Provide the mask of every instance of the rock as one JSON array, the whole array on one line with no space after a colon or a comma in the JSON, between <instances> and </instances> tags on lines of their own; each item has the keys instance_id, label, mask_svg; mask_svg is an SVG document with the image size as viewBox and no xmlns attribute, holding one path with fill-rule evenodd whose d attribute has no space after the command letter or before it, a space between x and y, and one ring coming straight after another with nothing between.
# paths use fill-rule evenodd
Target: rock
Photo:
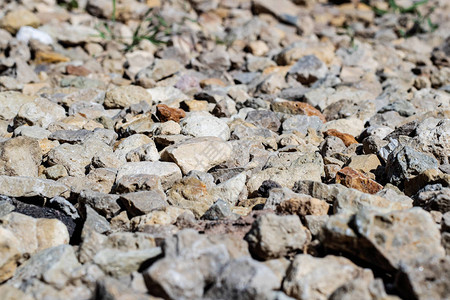
<instances>
[{"instance_id":1,"label":"rock","mask_svg":"<svg viewBox=\"0 0 450 300\"><path fill-rule=\"evenodd\" d=\"M242 197L246 197L246 181L247 177L245 173L241 173L225 181L218 184L214 189L213 193L215 197L223 200L227 202L231 205L235 205Z\"/></svg>"},{"instance_id":2,"label":"rock","mask_svg":"<svg viewBox=\"0 0 450 300\"><path fill-rule=\"evenodd\" d=\"M398 270L405 267L425 262L435 257L442 257L446 254L440 243L440 234L430 214L419 208L414 208L407 210L394 211L384 214L372 211L363 211L356 214L354 221L355 230L349 228L351 215L332 216L326 225L322 239L327 247L349 252L368 262L388 271Z\"/></svg>"},{"instance_id":3,"label":"rock","mask_svg":"<svg viewBox=\"0 0 450 300\"><path fill-rule=\"evenodd\" d=\"M352 136L357 136L363 131L364 127L364 122L358 119L354 118L347 118L349 119L344 119L334 120L327 122L324 126L323 131L327 131L331 129L335 130L341 133L348 134Z\"/></svg>"},{"instance_id":4,"label":"rock","mask_svg":"<svg viewBox=\"0 0 450 300\"><path fill-rule=\"evenodd\" d=\"M182 176L180 168L174 163L168 162L130 162L124 164L118 171L116 179L116 182L119 182L121 178L125 176L136 175L155 175L160 177L163 188L166 189L172 186L173 183L181 178Z\"/></svg>"},{"instance_id":5,"label":"rock","mask_svg":"<svg viewBox=\"0 0 450 300\"><path fill-rule=\"evenodd\" d=\"M160 158L160 154L159 156L158 150L153 140L150 140L149 143L143 145L130 151L126 154L126 157L127 161L133 162L146 161L158 161ZM135 136L137 135L132 135Z\"/></svg>"},{"instance_id":6,"label":"rock","mask_svg":"<svg viewBox=\"0 0 450 300\"><path fill-rule=\"evenodd\" d=\"M149 248L151 249L134 250L122 251L114 249L104 249L98 252L93 258L93 262L99 266L106 274L117 277L124 276L128 275L135 271L138 271L140 267L150 260L155 258L161 254L161 247Z\"/></svg>"},{"instance_id":7,"label":"rock","mask_svg":"<svg viewBox=\"0 0 450 300\"><path fill-rule=\"evenodd\" d=\"M17 176L27 176L38 177L38 168L42 160L42 152L37 140L29 137L15 137L0 144L0 175Z\"/></svg>"},{"instance_id":8,"label":"rock","mask_svg":"<svg viewBox=\"0 0 450 300\"><path fill-rule=\"evenodd\" d=\"M160 177L156 175L143 175L137 174L139 175L129 175L123 176L118 180L116 182L115 191L118 193L125 193L134 192L142 190L156 190L164 192L161 183Z\"/></svg>"},{"instance_id":9,"label":"rock","mask_svg":"<svg viewBox=\"0 0 450 300\"><path fill-rule=\"evenodd\" d=\"M15 91L6 91L4 92L0 92L0 104L2 108L0 112L0 119L7 120L13 119L17 114L20 110L21 106L27 103L33 102L34 98Z\"/></svg>"},{"instance_id":10,"label":"rock","mask_svg":"<svg viewBox=\"0 0 450 300\"><path fill-rule=\"evenodd\" d=\"M380 165L381 167L381 163L377 155L373 154L368 154L370 155L355 155L351 157L350 158L347 164L347 166L353 169L367 173L372 172L373 174Z\"/></svg>"},{"instance_id":11,"label":"rock","mask_svg":"<svg viewBox=\"0 0 450 300\"><path fill-rule=\"evenodd\" d=\"M15 34L23 26L28 26L35 27L39 26L40 22L39 18L35 14L28 10L24 9L19 9L10 11L5 15L3 17L0 22L0 26L9 32Z\"/></svg>"},{"instance_id":12,"label":"rock","mask_svg":"<svg viewBox=\"0 0 450 300\"><path fill-rule=\"evenodd\" d=\"M327 299L341 286L356 279L372 280L373 276L370 270L360 268L344 257L338 257L330 255L322 258L316 258L309 255L297 255L289 268L283 283L283 291L289 296L299 299Z\"/></svg>"},{"instance_id":13,"label":"rock","mask_svg":"<svg viewBox=\"0 0 450 300\"><path fill-rule=\"evenodd\" d=\"M282 214L297 215L301 217L308 215L312 215L316 216L327 215L330 207L324 200L317 199L307 195L297 194L295 196L278 204L276 208L277 212Z\"/></svg>"},{"instance_id":14,"label":"rock","mask_svg":"<svg viewBox=\"0 0 450 300\"><path fill-rule=\"evenodd\" d=\"M184 174L186 174L193 170L208 171L210 168L226 161L232 156L232 146L218 137L210 137L199 137L180 142L168 147L164 150L166 155L178 165Z\"/></svg>"},{"instance_id":15,"label":"rock","mask_svg":"<svg viewBox=\"0 0 450 300\"><path fill-rule=\"evenodd\" d=\"M177 123L183 118L187 115L186 114L182 109L172 108L164 104L159 104L155 107L157 108L156 114L159 119L163 122L166 122L171 120L177 122Z\"/></svg>"},{"instance_id":16,"label":"rock","mask_svg":"<svg viewBox=\"0 0 450 300\"><path fill-rule=\"evenodd\" d=\"M45 129L47 129L50 124L57 121L61 120L66 117L66 113L63 107L46 99L42 98L38 98L33 101L23 104L20 108L14 120L15 127L26 124L31 125L37 125Z\"/></svg>"},{"instance_id":17,"label":"rock","mask_svg":"<svg viewBox=\"0 0 450 300\"><path fill-rule=\"evenodd\" d=\"M324 63L314 55L307 55L298 60L289 70L288 75L293 77L302 84L309 85L320 79L325 77L328 71L328 69Z\"/></svg>"},{"instance_id":18,"label":"rock","mask_svg":"<svg viewBox=\"0 0 450 300\"><path fill-rule=\"evenodd\" d=\"M187 115L180 123L182 130L182 134L189 135L196 137L203 137L210 136L219 137L224 140L228 140L230 136L230 130L228 126L224 121L209 114L204 112L192 112Z\"/></svg>"},{"instance_id":19,"label":"rock","mask_svg":"<svg viewBox=\"0 0 450 300\"><path fill-rule=\"evenodd\" d=\"M336 183L341 184L347 187L356 189L364 193L374 194L381 190L384 187L375 181L369 178L367 175L349 167L345 167L337 172L336 177Z\"/></svg>"},{"instance_id":20,"label":"rock","mask_svg":"<svg viewBox=\"0 0 450 300\"><path fill-rule=\"evenodd\" d=\"M301 251L305 245L309 242L310 238L301 223L299 217L295 216L279 216L272 214L267 214L259 217L253 224L251 229L246 236L245 239L249 244L249 249L253 256L259 259L266 260L268 259L282 257L287 255L294 254Z\"/></svg>"},{"instance_id":21,"label":"rock","mask_svg":"<svg viewBox=\"0 0 450 300\"><path fill-rule=\"evenodd\" d=\"M18 213L13 212L1 218L2 222L2 226L12 232L20 244L17 248L20 251L21 255L29 255L48 248L64 244L68 244L69 240L69 234L65 225L57 219L37 219Z\"/></svg>"},{"instance_id":22,"label":"rock","mask_svg":"<svg viewBox=\"0 0 450 300\"><path fill-rule=\"evenodd\" d=\"M245 120L257 126L269 129L276 132L278 131L281 125L281 123L274 112L265 110L256 110L248 113Z\"/></svg>"},{"instance_id":23,"label":"rock","mask_svg":"<svg viewBox=\"0 0 450 300\"><path fill-rule=\"evenodd\" d=\"M139 148L149 144L153 151L149 152L153 155L149 155L153 158L156 158L157 153L154 153L156 147L153 141L147 135L143 134L135 134L123 139L116 145L114 153L118 159L124 161L130 154L130 157L137 156L139 157ZM136 155L132 155L132 151L136 151Z\"/></svg>"},{"instance_id":24,"label":"rock","mask_svg":"<svg viewBox=\"0 0 450 300\"><path fill-rule=\"evenodd\" d=\"M126 86L116 87L108 91L106 94L104 105L108 108L122 108L127 107L133 104L136 104L142 101L144 101L152 105L152 97L143 87L137 86L129 85L131 86Z\"/></svg>"},{"instance_id":25,"label":"rock","mask_svg":"<svg viewBox=\"0 0 450 300\"><path fill-rule=\"evenodd\" d=\"M279 112L291 114L297 115L295 114L310 116L315 116L319 117L324 124L326 121L325 116L318 110L309 104L307 103L295 101L290 101L278 98L277 97L271 105L271 109L276 112Z\"/></svg>"},{"instance_id":26,"label":"rock","mask_svg":"<svg viewBox=\"0 0 450 300\"><path fill-rule=\"evenodd\" d=\"M226 247L222 244L212 244L205 236L199 236L197 232L190 229L181 231L176 235L167 239L163 250L165 257L154 263L151 267L144 271L144 278L148 288L153 294L167 298L174 299L182 297L193 298L198 299L202 297L206 286L212 284L230 258ZM172 280L175 276L178 280Z\"/></svg>"},{"instance_id":27,"label":"rock","mask_svg":"<svg viewBox=\"0 0 450 300\"><path fill-rule=\"evenodd\" d=\"M388 181L396 185L400 185L404 183L404 180L409 179L414 176L419 174L426 170L431 169L437 169L438 163L435 158L421 152L419 152L408 146L402 146L404 147L399 147L389 154L386 166L386 174Z\"/></svg>"},{"instance_id":28,"label":"rock","mask_svg":"<svg viewBox=\"0 0 450 300\"><path fill-rule=\"evenodd\" d=\"M153 191L143 191L125 194L122 194L119 201L125 208L130 215L134 216L146 214L154 210L159 210L162 208L167 206L168 204L166 200L165 194L155 190Z\"/></svg>"},{"instance_id":29,"label":"rock","mask_svg":"<svg viewBox=\"0 0 450 300\"><path fill-rule=\"evenodd\" d=\"M361 278L356 279L346 283L334 291L332 295L330 296L329 300L348 299L393 299L391 300L397 299L397 297L386 294L383 283L382 279L368 280Z\"/></svg>"},{"instance_id":30,"label":"rock","mask_svg":"<svg viewBox=\"0 0 450 300\"><path fill-rule=\"evenodd\" d=\"M450 146L449 142L450 138L449 134L450 130L450 123L448 119L440 120L427 119L421 124L420 124L416 130L417 134L413 139L414 147L419 150L433 155L441 164L449 163L449 155L448 150ZM432 125L437 124L434 126Z\"/></svg>"},{"instance_id":31,"label":"rock","mask_svg":"<svg viewBox=\"0 0 450 300\"><path fill-rule=\"evenodd\" d=\"M389 196L389 199L376 195L367 194L354 189L347 188L338 184L327 185L317 181L302 180L295 183L293 191L300 194L306 194L312 197L325 200L329 203L333 203L333 209L335 213L344 212L355 212L364 207L381 212L390 212L390 211L407 209L412 207L412 200L408 197L396 197Z\"/></svg>"},{"instance_id":32,"label":"rock","mask_svg":"<svg viewBox=\"0 0 450 300\"><path fill-rule=\"evenodd\" d=\"M201 218L207 220L212 220L212 221L230 218L231 217L233 216L229 203L220 199L219 199L207 210Z\"/></svg>"},{"instance_id":33,"label":"rock","mask_svg":"<svg viewBox=\"0 0 450 300\"><path fill-rule=\"evenodd\" d=\"M35 278L42 278L42 280L60 289L62 289L68 282L75 269L81 266L75 255L75 252L71 245L61 245L46 249L34 255L25 263L19 267L10 282L13 286L18 287L28 280Z\"/></svg>"},{"instance_id":34,"label":"rock","mask_svg":"<svg viewBox=\"0 0 450 300\"><path fill-rule=\"evenodd\" d=\"M153 65L146 69L145 69L139 73L145 72L145 77L149 78L155 81L158 81L168 77L176 73L182 69L182 65L177 61L176 60L162 59L156 59ZM143 74L139 74L136 76L140 77L144 75Z\"/></svg>"},{"instance_id":35,"label":"rock","mask_svg":"<svg viewBox=\"0 0 450 300\"><path fill-rule=\"evenodd\" d=\"M208 209L216 200L207 187L202 181L196 178L192 177L186 177L179 182L175 183L172 187L168 192L168 201L171 205L185 209L190 209L194 214L198 218L205 214Z\"/></svg>"},{"instance_id":36,"label":"rock","mask_svg":"<svg viewBox=\"0 0 450 300\"><path fill-rule=\"evenodd\" d=\"M11 197L33 197L38 196L48 198L52 198L56 196L61 196L68 195L69 188L63 184L50 180L30 177L20 176L15 176L13 177L1 175L0 178L0 194Z\"/></svg>"},{"instance_id":37,"label":"rock","mask_svg":"<svg viewBox=\"0 0 450 300\"><path fill-rule=\"evenodd\" d=\"M447 183L447 187L443 187L442 184L437 183L428 185L418 191L414 196L414 201L415 205L419 206L429 211L439 211L445 214L446 212L450 211L450 206L449 208L450 200L450 189ZM412 182L413 185L417 186L417 183Z\"/></svg>"},{"instance_id":38,"label":"rock","mask_svg":"<svg viewBox=\"0 0 450 300\"><path fill-rule=\"evenodd\" d=\"M334 129L330 129L324 132L325 137L329 136L333 136L337 137L343 141L345 146L348 147L352 144L358 144L358 143L352 135L348 134L342 133Z\"/></svg>"},{"instance_id":39,"label":"rock","mask_svg":"<svg viewBox=\"0 0 450 300\"><path fill-rule=\"evenodd\" d=\"M330 137L325 138L323 142L319 145L319 149L321 149L322 156L324 157L328 157L336 153L343 153L346 149L346 147L344 143L340 138L333 136L328 136Z\"/></svg>"},{"instance_id":40,"label":"rock","mask_svg":"<svg viewBox=\"0 0 450 300\"><path fill-rule=\"evenodd\" d=\"M253 2L253 8L258 14L263 13L268 13L273 15L282 21L284 21L295 25L297 19L297 15L300 13L300 8L292 3L293 2L282 0L284 1L272 1L274 0L266 1L258 0Z\"/></svg>"},{"instance_id":41,"label":"rock","mask_svg":"<svg viewBox=\"0 0 450 300\"><path fill-rule=\"evenodd\" d=\"M52 64L71 61L70 60L70 58L56 52L48 51L37 51L35 54L35 62L38 64Z\"/></svg>"},{"instance_id":42,"label":"rock","mask_svg":"<svg viewBox=\"0 0 450 300\"><path fill-rule=\"evenodd\" d=\"M14 233L7 229L2 227L0 227L0 274L0 284L12 277L17 267L18 262L22 254L19 250L20 246L20 242L17 238Z\"/></svg>"},{"instance_id":43,"label":"rock","mask_svg":"<svg viewBox=\"0 0 450 300\"><path fill-rule=\"evenodd\" d=\"M244 257L240 258L234 259L225 265L222 271L211 288L206 292L205 299L267 299L272 291L278 288L277 283L277 278L273 272L265 265L248 257Z\"/></svg>"},{"instance_id":44,"label":"rock","mask_svg":"<svg viewBox=\"0 0 450 300\"><path fill-rule=\"evenodd\" d=\"M320 118L316 116L295 115L286 119L282 124L283 133L287 133L297 131L305 135L307 134L309 128L317 131L321 130L323 124Z\"/></svg>"},{"instance_id":45,"label":"rock","mask_svg":"<svg viewBox=\"0 0 450 300\"><path fill-rule=\"evenodd\" d=\"M444 299L449 297L449 282L445 279L449 277L450 267L450 260L448 256L444 258L434 258L430 260L414 266L409 266L404 269L397 275L396 282L396 286L402 296L406 298L425 299Z\"/></svg>"},{"instance_id":46,"label":"rock","mask_svg":"<svg viewBox=\"0 0 450 300\"><path fill-rule=\"evenodd\" d=\"M80 192L78 199L78 203L88 205L95 210L95 211L108 219L112 218L120 212L121 208L118 202L120 197L117 195L112 195L94 191L86 189Z\"/></svg>"}]
</instances>

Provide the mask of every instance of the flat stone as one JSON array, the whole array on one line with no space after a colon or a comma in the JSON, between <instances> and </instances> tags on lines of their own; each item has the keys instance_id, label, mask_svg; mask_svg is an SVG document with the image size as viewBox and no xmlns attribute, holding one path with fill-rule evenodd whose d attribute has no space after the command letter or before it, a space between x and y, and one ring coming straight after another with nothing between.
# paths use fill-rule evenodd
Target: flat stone
<instances>
[{"instance_id":1,"label":"flat stone","mask_svg":"<svg viewBox=\"0 0 450 300\"><path fill-rule=\"evenodd\" d=\"M66 113L63 107L55 103L44 98L37 98L30 102L24 103L20 108L14 120L15 127L26 124L31 125L36 125L41 127L45 129L53 122L59 121L66 117Z\"/></svg>"},{"instance_id":2,"label":"flat stone","mask_svg":"<svg viewBox=\"0 0 450 300\"><path fill-rule=\"evenodd\" d=\"M177 180L181 179L182 175L180 168L174 163L168 162L130 162L124 164L118 171L116 179L117 183L122 177L130 175L155 175L160 177L162 186L166 189L172 185Z\"/></svg>"},{"instance_id":3,"label":"flat stone","mask_svg":"<svg viewBox=\"0 0 450 300\"><path fill-rule=\"evenodd\" d=\"M15 117L23 104L33 102L34 98L30 96L22 94L23 93L12 91L6 91L4 92L0 92L0 106L3 108L0 111L0 119L9 120Z\"/></svg>"},{"instance_id":4,"label":"flat stone","mask_svg":"<svg viewBox=\"0 0 450 300\"><path fill-rule=\"evenodd\" d=\"M125 194L122 194L119 201L126 209L128 213L132 216L142 215L149 213L154 210L158 210L164 207L168 206L165 194L154 190L152 191L143 191Z\"/></svg>"},{"instance_id":5,"label":"flat stone","mask_svg":"<svg viewBox=\"0 0 450 300\"><path fill-rule=\"evenodd\" d=\"M279 112L291 114L295 114L311 116L316 116L320 118L323 123L325 123L326 119L324 115L318 110L309 104L302 102L285 100L280 98L276 98L274 102L273 101L271 105L271 109L275 112Z\"/></svg>"},{"instance_id":6,"label":"flat stone","mask_svg":"<svg viewBox=\"0 0 450 300\"><path fill-rule=\"evenodd\" d=\"M56 196L63 196L68 194L69 189L66 185L50 180L30 177L20 176L8 176L0 175L0 194L11 197L33 197L38 196L48 198L52 198Z\"/></svg>"},{"instance_id":7,"label":"flat stone","mask_svg":"<svg viewBox=\"0 0 450 300\"><path fill-rule=\"evenodd\" d=\"M336 177L336 183L341 184L347 187L356 189L364 193L374 194L381 190L384 187L375 181L371 179L366 175L354 169L349 167L345 167L337 172Z\"/></svg>"},{"instance_id":8,"label":"flat stone","mask_svg":"<svg viewBox=\"0 0 450 300\"><path fill-rule=\"evenodd\" d=\"M213 116L208 113L204 112L192 112L187 115L180 123L182 130L181 132L186 135L190 135L196 137L201 137L210 136L219 137L224 140L228 140L230 136L230 130L227 124L222 120Z\"/></svg>"},{"instance_id":9,"label":"flat stone","mask_svg":"<svg viewBox=\"0 0 450 300\"><path fill-rule=\"evenodd\" d=\"M216 137L200 137L196 138L193 138L173 145L166 148L165 152L180 168L185 175L192 170L207 171L212 167L224 162L230 158L232 154L232 147L228 143L223 141L223 139Z\"/></svg>"},{"instance_id":10,"label":"flat stone","mask_svg":"<svg viewBox=\"0 0 450 300\"><path fill-rule=\"evenodd\" d=\"M326 201L309 196L307 195L297 194L293 196L293 197L278 204L276 208L277 212L283 214L292 214L300 216L312 215L316 216L320 216L327 215L329 210L330 205L326 203Z\"/></svg>"},{"instance_id":11,"label":"flat stone","mask_svg":"<svg viewBox=\"0 0 450 300\"><path fill-rule=\"evenodd\" d=\"M126 86L116 87L108 91L106 94L104 105L108 108L122 108L144 101L152 105L152 96L143 88L139 86L135 86L129 85L131 86Z\"/></svg>"},{"instance_id":12,"label":"flat stone","mask_svg":"<svg viewBox=\"0 0 450 300\"><path fill-rule=\"evenodd\" d=\"M0 175L17 176L27 176L38 177L38 168L42 160L42 152L37 140L29 137L15 137L0 144Z\"/></svg>"},{"instance_id":13,"label":"flat stone","mask_svg":"<svg viewBox=\"0 0 450 300\"><path fill-rule=\"evenodd\" d=\"M178 122L187 115L186 114L183 109L172 108L164 104L158 104L156 107L157 111L156 112L157 117L161 120L159 121L166 122L171 120L177 122Z\"/></svg>"},{"instance_id":14,"label":"flat stone","mask_svg":"<svg viewBox=\"0 0 450 300\"><path fill-rule=\"evenodd\" d=\"M334 129L329 129L323 133L326 136L333 136L337 137L343 141L345 146L347 147L351 145L352 144L358 144L358 143L354 137L352 135L340 132L338 130Z\"/></svg>"}]
</instances>

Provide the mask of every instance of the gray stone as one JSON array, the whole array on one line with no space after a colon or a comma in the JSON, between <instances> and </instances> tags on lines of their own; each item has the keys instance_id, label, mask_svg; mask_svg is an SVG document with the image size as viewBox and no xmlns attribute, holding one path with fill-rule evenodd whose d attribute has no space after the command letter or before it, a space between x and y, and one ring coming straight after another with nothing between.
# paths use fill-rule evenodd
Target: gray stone
<instances>
[{"instance_id":1,"label":"gray stone","mask_svg":"<svg viewBox=\"0 0 450 300\"><path fill-rule=\"evenodd\" d=\"M233 216L229 203L220 199L219 199L209 208L201 218L207 220L213 220L211 221L225 219L229 218Z\"/></svg>"},{"instance_id":2,"label":"gray stone","mask_svg":"<svg viewBox=\"0 0 450 300\"><path fill-rule=\"evenodd\" d=\"M295 79L303 84L308 85L320 79L325 77L328 71L328 69L324 63L314 55L307 55L298 60L289 70L288 73L289 75L294 77Z\"/></svg>"},{"instance_id":3,"label":"gray stone","mask_svg":"<svg viewBox=\"0 0 450 300\"><path fill-rule=\"evenodd\" d=\"M9 283L16 287L19 287L27 281L36 278L42 279L43 281L60 289L66 285L75 269L81 266L76 257L73 247L69 245L62 245L50 248L49 248L39 252L34 255L25 263L18 268L14 276Z\"/></svg>"},{"instance_id":4,"label":"gray stone","mask_svg":"<svg viewBox=\"0 0 450 300\"><path fill-rule=\"evenodd\" d=\"M83 142L89 137L93 134L91 131L85 129L81 129L79 130L59 130L52 133L49 137L49 139L58 141L61 143L81 143Z\"/></svg>"},{"instance_id":5,"label":"gray stone","mask_svg":"<svg viewBox=\"0 0 450 300\"><path fill-rule=\"evenodd\" d=\"M398 100L385 106L378 111L378 113L383 113L389 111L394 111L398 112L401 116L408 117L415 114L416 109L413 104L405 100Z\"/></svg>"},{"instance_id":6,"label":"gray stone","mask_svg":"<svg viewBox=\"0 0 450 300\"><path fill-rule=\"evenodd\" d=\"M339 214L331 217L324 228L323 235L321 239L328 248L349 252L368 262L388 271L398 270L404 267L426 262L435 257L439 258L445 256L445 252L441 244L439 231L430 214L419 208L414 208L407 210L394 211L389 213L381 213L373 211L362 211L353 216L349 214ZM354 229L349 228L354 224Z\"/></svg>"},{"instance_id":7,"label":"gray stone","mask_svg":"<svg viewBox=\"0 0 450 300\"><path fill-rule=\"evenodd\" d=\"M128 213L132 216L136 216L146 214L151 212L155 210L160 210L168 205L165 194L156 190L151 191L141 191L132 193L122 194L120 197L119 202L124 206Z\"/></svg>"},{"instance_id":8,"label":"gray stone","mask_svg":"<svg viewBox=\"0 0 450 300\"><path fill-rule=\"evenodd\" d=\"M251 123L261 127L269 129L276 132L278 131L281 125L281 123L279 119L274 112L266 110L256 110L248 113L245 120Z\"/></svg>"},{"instance_id":9,"label":"gray stone","mask_svg":"<svg viewBox=\"0 0 450 300\"><path fill-rule=\"evenodd\" d=\"M115 249L105 249L100 251L94 256L93 261L96 264L107 274L112 276L117 277L128 275L133 272L138 271L140 267L148 261L160 255L162 252L160 247L150 248L151 249L133 250L122 251Z\"/></svg>"},{"instance_id":10,"label":"gray stone","mask_svg":"<svg viewBox=\"0 0 450 300\"><path fill-rule=\"evenodd\" d=\"M262 263L254 260L248 257L243 257L241 258L234 259L225 265L220 274L211 288L207 292L204 299L234 299L238 300L251 299L268 299L272 291L278 288L277 278L273 272L266 266Z\"/></svg>"},{"instance_id":11,"label":"gray stone","mask_svg":"<svg viewBox=\"0 0 450 300\"><path fill-rule=\"evenodd\" d=\"M0 92L0 106L2 109L0 112L0 119L7 120L11 120L16 116L19 111L21 106L27 103L33 102L34 98L15 91L6 91L4 92Z\"/></svg>"},{"instance_id":12,"label":"gray stone","mask_svg":"<svg viewBox=\"0 0 450 300\"><path fill-rule=\"evenodd\" d=\"M42 160L42 151L37 140L29 137L16 137L0 143L0 175L17 176L27 176L38 177L38 168Z\"/></svg>"},{"instance_id":13,"label":"gray stone","mask_svg":"<svg viewBox=\"0 0 450 300\"><path fill-rule=\"evenodd\" d=\"M118 203L119 195L106 194L101 192L98 192L90 190L82 190L78 198L78 202L81 204L88 205L98 213L108 219L112 218L120 212L121 208Z\"/></svg>"},{"instance_id":14,"label":"gray stone","mask_svg":"<svg viewBox=\"0 0 450 300\"><path fill-rule=\"evenodd\" d=\"M272 258L278 258L301 251L305 245L309 242L310 237L305 229L302 225L298 216L278 216L274 214L267 214L259 217L253 224L251 229L246 236L245 239L249 244L250 251L255 258L266 260Z\"/></svg>"},{"instance_id":15,"label":"gray stone","mask_svg":"<svg viewBox=\"0 0 450 300\"><path fill-rule=\"evenodd\" d=\"M51 134L51 132L39 126L28 126L24 125L17 127L14 131L14 136L21 136L33 138L38 140L48 138Z\"/></svg>"},{"instance_id":16,"label":"gray stone","mask_svg":"<svg viewBox=\"0 0 450 300\"><path fill-rule=\"evenodd\" d=\"M205 287L212 284L230 258L226 247L222 244L213 244L205 237L199 235L195 230L187 229L170 238L167 238L163 249L165 257L154 263L151 267L144 271L144 276L147 286L152 293L158 296L171 299L184 298L189 298L198 299L202 297ZM177 281L172 279L177 277Z\"/></svg>"},{"instance_id":17,"label":"gray stone","mask_svg":"<svg viewBox=\"0 0 450 300\"><path fill-rule=\"evenodd\" d=\"M126 193L135 192L143 190L155 190L159 191L163 193L164 191L162 187L160 177L155 175L141 175L130 175L124 176L117 181L114 189L116 193Z\"/></svg>"},{"instance_id":18,"label":"gray stone","mask_svg":"<svg viewBox=\"0 0 450 300\"><path fill-rule=\"evenodd\" d=\"M74 205L64 198L60 196L55 196L49 200L49 205L54 208L65 213L65 214L69 216L73 219L77 219L81 217L80 216L77 209L73 206Z\"/></svg>"},{"instance_id":19,"label":"gray stone","mask_svg":"<svg viewBox=\"0 0 450 300\"><path fill-rule=\"evenodd\" d=\"M282 124L283 133L288 133L293 131L297 131L305 135L308 133L308 129L311 128L314 130L319 131L322 129L323 124L319 117L315 116L298 115L294 115L286 119Z\"/></svg>"},{"instance_id":20,"label":"gray stone","mask_svg":"<svg viewBox=\"0 0 450 300\"><path fill-rule=\"evenodd\" d=\"M143 88L139 86L135 86L129 85L131 86L123 86L114 88L108 91L106 94L104 105L108 108L122 108L144 101L148 102L151 106L152 102L152 96Z\"/></svg>"},{"instance_id":21,"label":"gray stone","mask_svg":"<svg viewBox=\"0 0 450 300\"><path fill-rule=\"evenodd\" d=\"M44 98L36 98L31 102L27 102L21 106L14 120L15 127L26 124L31 125L36 125L41 127L45 129L52 123L60 120L66 117L66 113L63 107L55 103Z\"/></svg>"},{"instance_id":22,"label":"gray stone","mask_svg":"<svg viewBox=\"0 0 450 300\"><path fill-rule=\"evenodd\" d=\"M441 164L445 164L449 163L450 151L450 121L447 119L440 120L434 119L425 119L416 129L417 136L413 137L413 144L415 148L426 153L433 155Z\"/></svg>"},{"instance_id":23,"label":"gray stone","mask_svg":"<svg viewBox=\"0 0 450 300\"><path fill-rule=\"evenodd\" d=\"M105 233L109 232L111 228L109 223L104 217L99 214L92 208L88 205L84 205L84 211L81 211L82 215L83 215L84 221L82 232L82 239L92 231L94 231L98 233Z\"/></svg>"},{"instance_id":24,"label":"gray stone","mask_svg":"<svg viewBox=\"0 0 450 300\"><path fill-rule=\"evenodd\" d=\"M419 152L408 146L404 146L398 148L389 154L386 166L386 175L388 180L393 184L398 185L402 184L405 180L417 175L428 169L437 169L438 165L437 160L433 157L423 153Z\"/></svg>"}]
</instances>

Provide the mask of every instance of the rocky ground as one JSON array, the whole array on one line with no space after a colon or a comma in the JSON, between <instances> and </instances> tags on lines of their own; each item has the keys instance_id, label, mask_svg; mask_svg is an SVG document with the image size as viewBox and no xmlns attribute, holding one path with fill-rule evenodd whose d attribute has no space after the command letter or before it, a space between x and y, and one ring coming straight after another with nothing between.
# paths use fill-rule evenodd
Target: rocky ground
<instances>
[{"instance_id":1,"label":"rocky ground","mask_svg":"<svg viewBox=\"0 0 450 300\"><path fill-rule=\"evenodd\" d=\"M0 2L0 299L273 299L362 299L450 299L450 1L431 0L414 4L414 0L381 1L271 0L122 0L34 0Z\"/></svg>"}]
</instances>

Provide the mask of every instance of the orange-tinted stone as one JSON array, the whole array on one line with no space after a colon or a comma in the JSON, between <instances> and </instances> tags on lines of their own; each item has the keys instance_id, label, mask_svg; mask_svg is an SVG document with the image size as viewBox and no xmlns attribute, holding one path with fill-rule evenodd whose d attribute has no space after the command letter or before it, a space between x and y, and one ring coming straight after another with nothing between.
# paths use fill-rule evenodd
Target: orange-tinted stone
<instances>
[{"instance_id":1,"label":"orange-tinted stone","mask_svg":"<svg viewBox=\"0 0 450 300\"><path fill-rule=\"evenodd\" d=\"M334 129L330 129L324 132L325 136L333 136L337 137L343 141L346 147L347 147L352 144L358 144L358 143L355 138L351 135L350 134L342 133Z\"/></svg>"},{"instance_id":2,"label":"orange-tinted stone","mask_svg":"<svg viewBox=\"0 0 450 300\"><path fill-rule=\"evenodd\" d=\"M85 68L86 67L80 66L68 65L66 68L66 73L70 75L81 76L86 76L90 74L92 72Z\"/></svg>"},{"instance_id":3,"label":"orange-tinted stone","mask_svg":"<svg viewBox=\"0 0 450 300\"><path fill-rule=\"evenodd\" d=\"M322 122L326 123L326 119L325 117L320 111L309 104L307 103L295 101L289 101L285 100L287 101L277 101L272 103L272 110L276 112L280 112L292 114L297 114L311 116L316 116L320 118Z\"/></svg>"},{"instance_id":4,"label":"orange-tinted stone","mask_svg":"<svg viewBox=\"0 0 450 300\"><path fill-rule=\"evenodd\" d=\"M67 57L58 53L54 52L37 51L35 57L35 61L37 64L48 63L52 63L67 62L71 60Z\"/></svg>"},{"instance_id":5,"label":"orange-tinted stone","mask_svg":"<svg viewBox=\"0 0 450 300\"><path fill-rule=\"evenodd\" d=\"M201 88L212 85L223 86L223 87L228 86L223 81L217 78L210 78L202 80L201 79L200 84Z\"/></svg>"},{"instance_id":6,"label":"orange-tinted stone","mask_svg":"<svg viewBox=\"0 0 450 300\"><path fill-rule=\"evenodd\" d=\"M179 122L182 117L183 119L186 115L185 111L181 109L176 108L172 108L164 104L158 104L156 107L156 114L160 121L165 122L172 120L176 122Z\"/></svg>"},{"instance_id":7,"label":"orange-tinted stone","mask_svg":"<svg viewBox=\"0 0 450 300\"><path fill-rule=\"evenodd\" d=\"M374 194L381 190L384 187L373 180L372 180L366 175L351 168L346 167L337 172L336 177L336 182L343 185L347 187L356 189L365 193Z\"/></svg>"}]
</instances>

